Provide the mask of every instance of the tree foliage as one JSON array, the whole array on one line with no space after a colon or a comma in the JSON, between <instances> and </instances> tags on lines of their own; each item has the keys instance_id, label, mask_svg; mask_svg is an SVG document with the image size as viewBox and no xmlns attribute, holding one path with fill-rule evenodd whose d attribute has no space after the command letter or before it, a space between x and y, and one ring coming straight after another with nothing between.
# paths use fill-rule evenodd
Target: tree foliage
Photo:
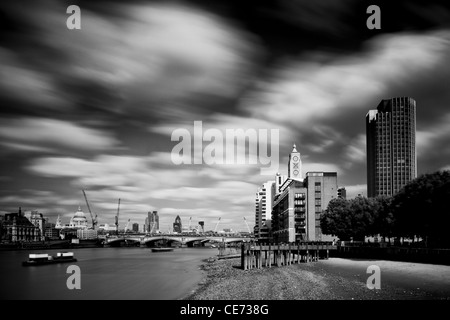
<instances>
[{"instance_id":1,"label":"tree foliage","mask_svg":"<svg viewBox=\"0 0 450 320\"><path fill-rule=\"evenodd\" d=\"M434 173L422 175L405 186L394 197L392 205L396 221L396 226L395 231L398 236L410 237L417 236L427 240L431 246L450 246L450 241L448 235L448 228L450 221L450 171L440 171Z\"/></svg>"},{"instance_id":2,"label":"tree foliage","mask_svg":"<svg viewBox=\"0 0 450 320\"><path fill-rule=\"evenodd\" d=\"M391 212L389 209L390 199L386 198L372 198L359 197L350 200L338 199L333 199L328 206L321 218L321 225L323 234L331 234L337 236L342 240L350 240L350 239L363 241L365 236L380 234L389 236L393 221Z\"/></svg>"},{"instance_id":3,"label":"tree foliage","mask_svg":"<svg viewBox=\"0 0 450 320\"><path fill-rule=\"evenodd\" d=\"M321 225L322 233L329 234L337 236L342 240L349 240L352 236L352 230L349 228L351 225L350 203L344 199L338 198L330 201L327 208L324 213L321 217Z\"/></svg>"},{"instance_id":4,"label":"tree foliage","mask_svg":"<svg viewBox=\"0 0 450 320\"><path fill-rule=\"evenodd\" d=\"M448 228L450 224L450 171L441 171L430 174L425 174L407 184L393 197L381 197L369 198L359 197L350 200L338 199L332 199L321 218L322 233L338 236L342 240L363 240L364 236L379 235L386 237L406 237L410 238L419 237L427 240L429 246L450 247L450 237L448 237Z\"/></svg>"}]
</instances>

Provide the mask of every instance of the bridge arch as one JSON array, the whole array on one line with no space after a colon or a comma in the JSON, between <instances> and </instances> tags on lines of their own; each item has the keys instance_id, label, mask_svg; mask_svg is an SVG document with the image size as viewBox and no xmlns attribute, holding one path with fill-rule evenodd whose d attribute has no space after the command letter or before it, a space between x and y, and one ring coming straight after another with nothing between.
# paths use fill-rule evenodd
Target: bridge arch
<instances>
[{"instance_id":1,"label":"bridge arch","mask_svg":"<svg viewBox=\"0 0 450 320\"><path fill-rule=\"evenodd\" d=\"M180 239L172 237L160 236L161 237L156 236L158 237L152 237L144 238L141 242L141 243L146 245L152 242L160 241L161 240L165 240L170 243L171 242L177 242L181 244L182 244L182 241Z\"/></svg>"}]
</instances>

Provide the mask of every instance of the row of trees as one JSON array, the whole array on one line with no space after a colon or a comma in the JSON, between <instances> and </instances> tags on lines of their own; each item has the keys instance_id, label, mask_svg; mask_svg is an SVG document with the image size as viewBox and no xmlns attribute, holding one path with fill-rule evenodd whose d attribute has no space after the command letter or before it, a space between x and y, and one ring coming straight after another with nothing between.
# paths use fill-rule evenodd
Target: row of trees
<instances>
[{"instance_id":1,"label":"row of trees","mask_svg":"<svg viewBox=\"0 0 450 320\"><path fill-rule=\"evenodd\" d=\"M363 240L365 236L380 235L385 238L400 237L414 238L414 236L422 238L431 246L450 247L450 237L449 233L450 221L450 171L441 171L423 175L404 186L394 197L379 197L371 198L359 197L350 200L340 199L332 199L321 218L321 226L323 234L331 234L337 236L342 240Z\"/></svg>"}]
</instances>

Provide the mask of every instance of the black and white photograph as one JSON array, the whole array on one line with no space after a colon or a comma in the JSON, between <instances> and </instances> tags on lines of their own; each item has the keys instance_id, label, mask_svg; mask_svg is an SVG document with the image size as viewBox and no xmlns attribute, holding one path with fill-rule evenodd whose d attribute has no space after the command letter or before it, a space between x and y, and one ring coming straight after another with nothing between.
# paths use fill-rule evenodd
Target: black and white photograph
<instances>
[{"instance_id":1,"label":"black and white photograph","mask_svg":"<svg viewBox=\"0 0 450 320\"><path fill-rule=\"evenodd\" d=\"M284 305L288 312L303 301L450 300L450 5L447 1L285 0L180 0L128 1L4 0L0 4L0 300L123 300L168 301L159 310L169 318L210 318L244 316L263 319L273 318Z\"/></svg>"}]
</instances>

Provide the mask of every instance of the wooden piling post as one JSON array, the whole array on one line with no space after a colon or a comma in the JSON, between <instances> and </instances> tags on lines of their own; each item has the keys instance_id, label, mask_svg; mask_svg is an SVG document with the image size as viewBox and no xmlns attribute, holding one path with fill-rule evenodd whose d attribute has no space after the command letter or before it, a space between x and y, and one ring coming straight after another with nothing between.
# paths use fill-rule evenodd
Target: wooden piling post
<instances>
[{"instance_id":1,"label":"wooden piling post","mask_svg":"<svg viewBox=\"0 0 450 320\"><path fill-rule=\"evenodd\" d=\"M243 243L241 254L241 260L242 266L244 270L247 270L248 266L246 245L244 244Z\"/></svg>"},{"instance_id":2,"label":"wooden piling post","mask_svg":"<svg viewBox=\"0 0 450 320\"><path fill-rule=\"evenodd\" d=\"M246 251L246 262L247 270L251 269L250 268L250 245L249 245Z\"/></svg>"},{"instance_id":3,"label":"wooden piling post","mask_svg":"<svg viewBox=\"0 0 450 320\"><path fill-rule=\"evenodd\" d=\"M246 270L250 269L249 268L249 264L248 266L249 261L248 257L249 253L247 248L246 247L245 254L245 262Z\"/></svg>"},{"instance_id":4,"label":"wooden piling post","mask_svg":"<svg viewBox=\"0 0 450 320\"><path fill-rule=\"evenodd\" d=\"M306 262L309 262L309 255L308 246L308 242L306 245Z\"/></svg>"},{"instance_id":5,"label":"wooden piling post","mask_svg":"<svg viewBox=\"0 0 450 320\"><path fill-rule=\"evenodd\" d=\"M246 259L246 267L248 271L250 268L250 245L248 245L248 247L246 249L246 255L245 253Z\"/></svg>"},{"instance_id":6,"label":"wooden piling post","mask_svg":"<svg viewBox=\"0 0 450 320\"><path fill-rule=\"evenodd\" d=\"M277 257L277 266L280 267L281 265L280 249L280 244L278 244Z\"/></svg>"},{"instance_id":7,"label":"wooden piling post","mask_svg":"<svg viewBox=\"0 0 450 320\"><path fill-rule=\"evenodd\" d=\"M288 260L287 265L290 265L291 263L291 245L289 241L288 246Z\"/></svg>"},{"instance_id":8,"label":"wooden piling post","mask_svg":"<svg viewBox=\"0 0 450 320\"><path fill-rule=\"evenodd\" d=\"M268 258L267 249L264 250L265 254L265 267L267 267L267 260Z\"/></svg>"},{"instance_id":9,"label":"wooden piling post","mask_svg":"<svg viewBox=\"0 0 450 320\"><path fill-rule=\"evenodd\" d=\"M260 243L259 252L259 258L258 269L261 269L262 267L262 246Z\"/></svg>"}]
</instances>

